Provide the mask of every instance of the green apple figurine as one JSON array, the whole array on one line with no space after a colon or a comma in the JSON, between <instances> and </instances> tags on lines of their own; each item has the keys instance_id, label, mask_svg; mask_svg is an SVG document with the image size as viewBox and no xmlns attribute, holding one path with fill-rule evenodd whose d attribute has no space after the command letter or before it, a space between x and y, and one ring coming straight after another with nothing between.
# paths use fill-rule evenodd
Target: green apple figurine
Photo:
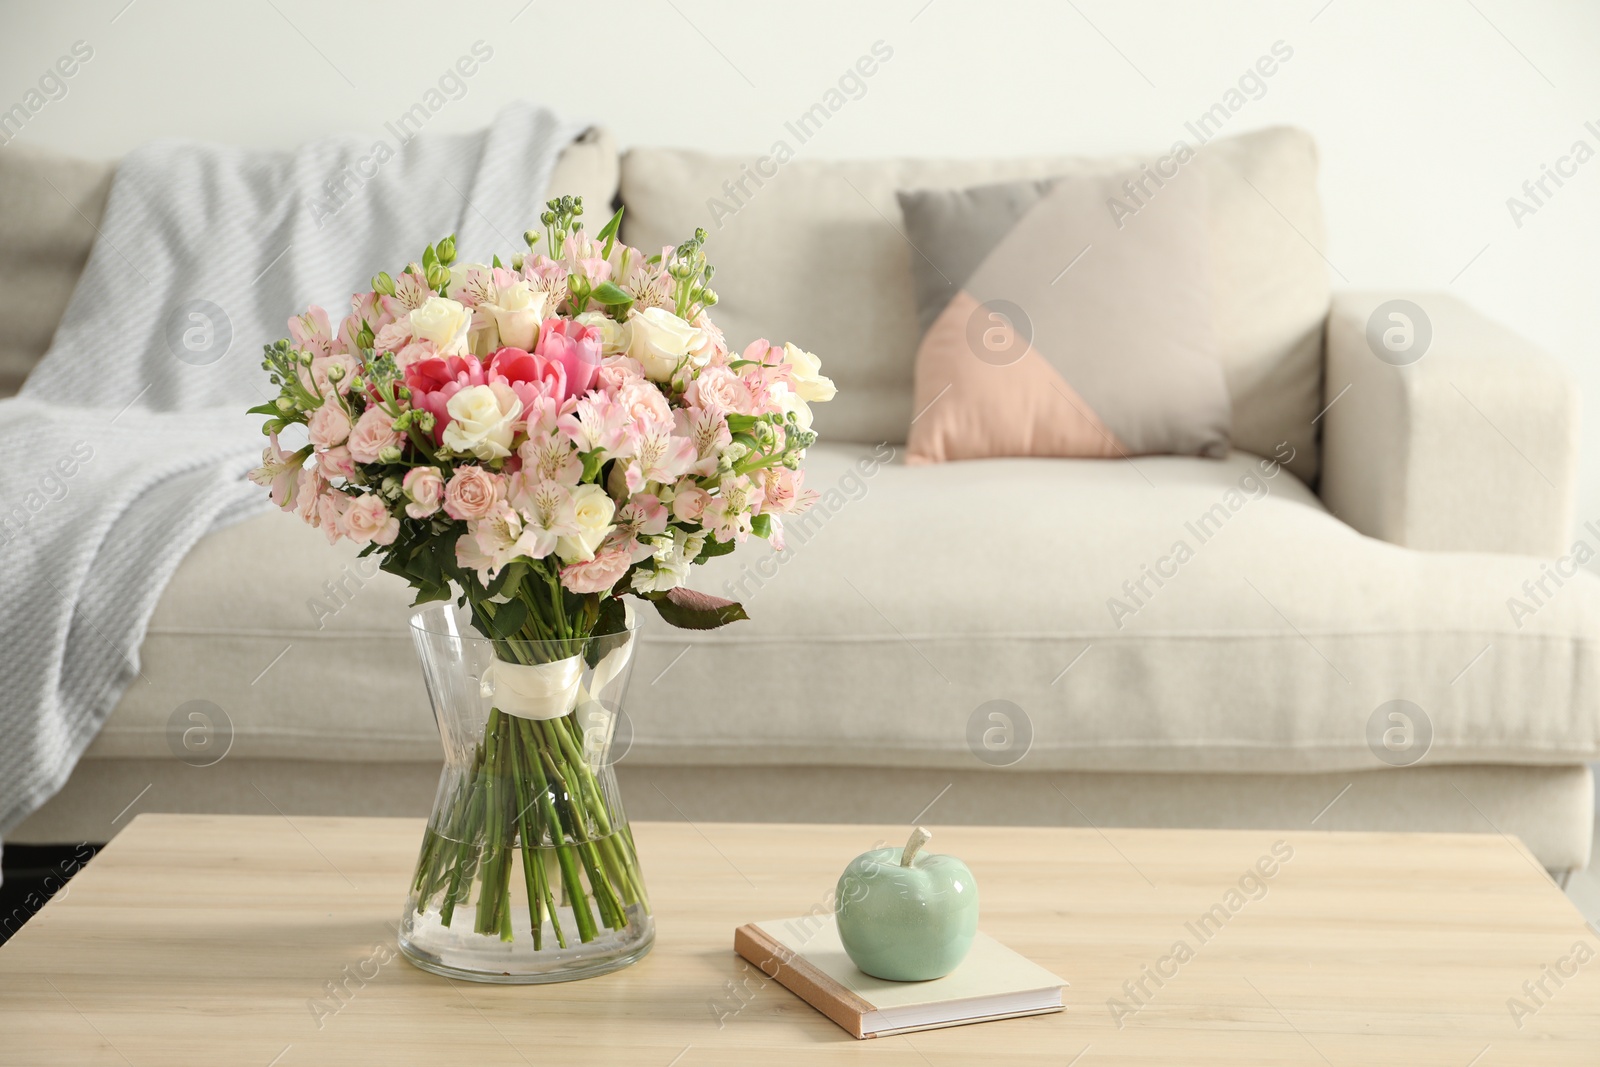
<instances>
[{"instance_id":1,"label":"green apple figurine","mask_svg":"<svg viewBox=\"0 0 1600 1067\"><path fill-rule=\"evenodd\" d=\"M976 883L968 867L956 857L920 852L933 835L917 826L903 848L876 848L853 859L841 877L836 890L836 922L842 944L856 966L870 976L893 981L923 981L942 977L954 970L967 955L977 929L979 901Z\"/></svg>"}]
</instances>

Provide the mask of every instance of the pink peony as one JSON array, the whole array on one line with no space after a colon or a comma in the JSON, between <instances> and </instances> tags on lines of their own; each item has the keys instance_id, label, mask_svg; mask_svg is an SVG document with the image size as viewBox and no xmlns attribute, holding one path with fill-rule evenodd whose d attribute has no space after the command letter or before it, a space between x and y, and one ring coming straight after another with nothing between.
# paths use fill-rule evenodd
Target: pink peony
<instances>
[{"instance_id":1,"label":"pink peony","mask_svg":"<svg viewBox=\"0 0 1600 1067\"><path fill-rule=\"evenodd\" d=\"M368 493L355 498L344 511L340 521L341 531L353 542L362 545L374 542L380 545L390 545L397 537L399 526L398 519L389 513L381 496Z\"/></svg>"},{"instance_id":2,"label":"pink peony","mask_svg":"<svg viewBox=\"0 0 1600 1067\"><path fill-rule=\"evenodd\" d=\"M408 499L405 510L410 518L425 519L439 511L444 497L444 482L438 469L434 467L418 467L410 470L403 479L402 487Z\"/></svg>"},{"instance_id":3,"label":"pink peony","mask_svg":"<svg viewBox=\"0 0 1600 1067\"><path fill-rule=\"evenodd\" d=\"M308 431L311 442L319 448L328 448L341 444L348 438L351 428L349 418L338 401L330 399L322 404L308 421Z\"/></svg>"},{"instance_id":4,"label":"pink peony","mask_svg":"<svg viewBox=\"0 0 1600 1067\"><path fill-rule=\"evenodd\" d=\"M359 463L376 463L385 449L399 447L404 439L402 434L394 428L393 417L379 406L372 406L364 412L349 435L348 446L352 457Z\"/></svg>"},{"instance_id":5,"label":"pink peony","mask_svg":"<svg viewBox=\"0 0 1600 1067\"><path fill-rule=\"evenodd\" d=\"M411 392L411 408L431 412L435 420L432 435L436 444L442 443L443 432L452 420L447 410L448 401L463 388L485 384L484 366L480 360L471 356L432 357L412 362L404 368L405 382Z\"/></svg>"},{"instance_id":6,"label":"pink peony","mask_svg":"<svg viewBox=\"0 0 1600 1067\"><path fill-rule=\"evenodd\" d=\"M599 326L587 326L574 320L556 317L545 320L535 351L539 356L558 363L563 367L569 391L564 395L582 396L588 393L602 364L603 354L603 332Z\"/></svg>"},{"instance_id":7,"label":"pink peony","mask_svg":"<svg viewBox=\"0 0 1600 1067\"><path fill-rule=\"evenodd\" d=\"M577 594L606 593L622 578L632 564L635 544L630 539L609 541L588 561L569 564L561 569L561 583L570 591Z\"/></svg>"},{"instance_id":8,"label":"pink peony","mask_svg":"<svg viewBox=\"0 0 1600 1067\"><path fill-rule=\"evenodd\" d=\"M489 472L478 466L469 465L457 468L445 487L443 508L452 519L469 520L484 518L493 510L495 504L503 499L503 478Z\"/></svg>"}]
</instances>

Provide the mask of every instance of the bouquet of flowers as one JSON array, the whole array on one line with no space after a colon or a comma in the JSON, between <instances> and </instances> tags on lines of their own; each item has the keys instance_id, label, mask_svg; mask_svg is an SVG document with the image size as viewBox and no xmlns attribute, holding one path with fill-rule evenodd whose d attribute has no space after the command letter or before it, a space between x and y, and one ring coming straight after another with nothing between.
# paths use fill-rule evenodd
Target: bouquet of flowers
<instances>
[{"instance_id":1,"label":"bouquet of flowers","mask_svg":"<svg viewBox=\"0 0 1600 1067\"><path fill-rule=\"evenodd\" d=\"M717 301L700 231L678 247L650 255L617 241L620 211L592 238L583 229L581 197L553 199L510 263L457 263L453 236L432 245L396 276L380 272L337 328L318 306L288 320L289 337L266 346L264 366L280 393L259 408L270 442L252 479L269 490L273 501L336 540L352 540L415 588L417 604L454 598L495 648L495 704L451 808L430 827L413 892L423 906L438 906L444 925L474 879L480 883L475 932L510 936L507 893L520 834L535 947L554 908L551 880L560 880L583 943L596 935L591 896L602 923L615 929L644 894L630 838L593 843L607 816L572 710L572 686L542 679L598 637L627 630L626 595L649 602L669 624L706 629L747 617L741 605L685 589L690 566L731 551L752 534L783 547L783 516L805 509L816 495L802 486L801 460L815 437L809 405L835 393L813 354L758 339L734 355L708 313ZM549 842L555 868L528 860L529 842Z\"/></svg>"}]
</instances>

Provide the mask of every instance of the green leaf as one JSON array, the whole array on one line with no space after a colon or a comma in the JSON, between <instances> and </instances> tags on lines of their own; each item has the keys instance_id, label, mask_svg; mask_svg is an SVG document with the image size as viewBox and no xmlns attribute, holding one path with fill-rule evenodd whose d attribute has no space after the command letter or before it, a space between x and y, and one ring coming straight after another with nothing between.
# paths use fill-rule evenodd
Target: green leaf
<instances>
[{"instance_id":1,"label":"green leaf","mask_svg":"<svg viewBox=\"0 0 1600 1067\"><path fill-rule=\"evenodd\" d=\"M602 251L602 258L609 258L616 238L620 230L620 225L625 209L620 206L617 211L601 229L596 236L596 240L606 242Z\"/></svg>"},{"instance_id":2,"label":"green leaf","mask_svg":"<svg viewBox=\"0 0 1600 1067\"><path fill-rule=\"evenodd\" d=\"M593 633L594 637L621 633L626 630L626 606L620 597L606 596L600 603L598 620Z\"/></svg>"},{"instance_id":3,"label":"green leaf","mask_svg":"<svg viewBox=\"0 0 1600 1067\"><path fill-rule=\"evenodd\" d=\"M699 630L713 629L749 618L742 605L734 601L680 587L651 599L663 620L676 627Z\"/></svg>"},{"instance_id":4,"label":"green leaf","mask_svg":"<svg viewBox=\"0 0 1600 1067\"><path fill-rule=\"evenodd\" d=\"M590 299L605 306L610 306L631 303L633 298L612 282L606 281L593 289L590 294Z\"/></svg>"},{"instance_id":5,"label":"green leaf","mask_svg":"<svg viewBox=\"0 0 1600 1067\"><path fill-rule=\"evenodd\" d=\"M496 606L493 618L488 620L492 637L502 639L511 637L519 631L526 619L527 609L523 601L515 599Z\"/></svg>"},{"instance_id":6,"label":"green leaf","mask_svg":"<svg viewBox=\"0 0 1600 1067\"><path fill-rule=\"evenodd\" d=\"M749 431L760 419L756 416L733 414L727 414L726 419L730 432L737 433Z\"/></svg>"},{"instance_id":7,"label":"green leaf","mask_svg":"<svg viewBox=\"0 0 1600 1067\"><path fill-rule=\"evenodd\" d=\"M527 566L520 560L514 560L502 569L488 585L486 591L490 597L499 595L508 585L514 588L521 584L522 578Z\"/></svg>"},{"instance_id":8,"label":"green leaf","mask_svg":"<svg viewBox=\"0 0 1600 1067\"><path fill-rule=\"evenodd\" d=\"M425 587L419 586L411 606L415 607L427 603L438 601L447 601L451 599L451 591L448 585L438 585L440 586Z\"/></svg>"},{"instance_id":9,"label":"green leaf","mask_svg":"<svg viewBox=\"0 0 1600 1067\"><path fill-rule=\"evenodd\" d=\"M603 450L597 449L596 450L582 454L583 465L582 480L587 482L596 480L599 471L605 460Z\"/></svg>"},{"instance_id":10,"label":"green leaf","mask_svg":"<svg viewBox=\"0 0 1600 1067\"><path fill-rule=\"evenodd\" d=\"M256 414L276 418L280 417L284 414L277 406L276 402L268 402L251 408L247 409L247 414Z\"/></svg>"},{"instance_id":11,"label":"green leaf","mask_svg":"<svg viewBox=\"0 0 1600 1067\"><path fill-rule=\"evenodd\" d=\"M719 541L712 537L708 536L701 551L693 562L698 565L710 559L731 553L738 546L735 540Z\"/></svg>"},{"instance_id":12,"label":"green leaf","mask_svg":"<svg viewBox=\"0 0 1600 1067\"><path fill-rule=\"evenodd\" d=\"M770 538L772 530L772 518L770 514L764 513L753 516L752 521L752 533L764 539Z\"/></svg>"}]
</instances>

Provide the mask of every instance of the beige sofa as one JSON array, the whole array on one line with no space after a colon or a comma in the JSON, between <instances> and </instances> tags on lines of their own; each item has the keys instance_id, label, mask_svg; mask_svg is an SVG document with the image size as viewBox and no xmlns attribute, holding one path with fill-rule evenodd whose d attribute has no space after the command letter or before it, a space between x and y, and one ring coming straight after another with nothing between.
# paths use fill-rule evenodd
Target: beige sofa
<instances>
[{"instance_id":1,"label":"beige sofa","mask_svg":"<svg viewBox=\"0 0 1600 1067\"><path fill-rule=\"evenodd\" d=\"M1213 144L1200 154L1211 191L1218 333L1235 409L1236 452L1227 459L1001 460L907 468L897 456L910 419L914 332L909 262L893 191L1062 172L1086 161L786 163L771 177L738 185L745 161L657 149L617 154L602 134L568 150L556 184L603 204L619 185L630 243L657 247L709 222L724 327L739 344L763 333L817 350L841 395L820 412L808 480L824 496L781 556L759 547L712 562L696 584L746 600L754 621L711 634L674 631L649 619L630 692L631 746L618 767L634 818L976 822L1453 830L1519 835L1552 871L1588 864L1594 806L1588 763L1600 752L1600 580L1568 567L1578 426L1574 386L1554 362L1447 296L1411 295L1432 325L1426 356L1404 367L1377 359L1366 335L1379 296L1329 293L1311 141L1294 130L1268 130ZM62 793L11 835L20 842L105 840L137 810L426 814L434 792L439 747L404 627L407 591L291 519L271 513L204 539L166 590L138 654L142 670ZM0 195L27 208L0 219L0 282L33 265L39 321L5 331L4 371L18 378L43 348L92 237L110 167L8 152L0 161ZM209 715L222 759L206 767L176 758L195 707ZM1384 746L1399 706L1412 748ZM367 665L359 695L339 682L349 662ZM1176 541L1191 541L1192 559L1170 562Z\"/></svg>"}]
</instances>

